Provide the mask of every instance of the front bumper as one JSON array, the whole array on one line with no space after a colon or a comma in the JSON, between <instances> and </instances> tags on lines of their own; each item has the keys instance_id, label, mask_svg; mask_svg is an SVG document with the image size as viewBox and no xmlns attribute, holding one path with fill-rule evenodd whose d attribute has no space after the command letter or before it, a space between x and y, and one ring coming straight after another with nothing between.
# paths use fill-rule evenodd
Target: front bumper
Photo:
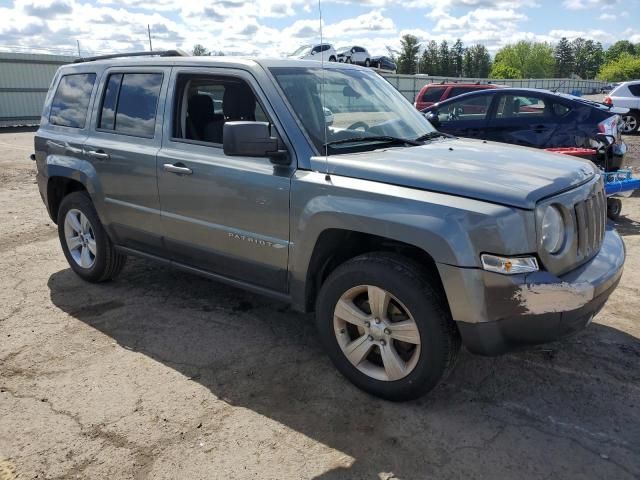
<instances>
[{"instance_id":1,"label":"front bumper","mask_svg":"<svg viewBox=\"0 0 640 480\"><path fill-rule=\"evenodd\" d=\"M545 272L508 276L477 269L455 267L438 264L453 318L457 323L465 346L472 352L487 355L497 355L519 347L552 341L575 332L585 327L600 310L617 285L622 274L625 257L624 243L615 230L607 228L602 246L598 254L589 261L576 269L559 277Z\"/></svg>"}]
</instances>

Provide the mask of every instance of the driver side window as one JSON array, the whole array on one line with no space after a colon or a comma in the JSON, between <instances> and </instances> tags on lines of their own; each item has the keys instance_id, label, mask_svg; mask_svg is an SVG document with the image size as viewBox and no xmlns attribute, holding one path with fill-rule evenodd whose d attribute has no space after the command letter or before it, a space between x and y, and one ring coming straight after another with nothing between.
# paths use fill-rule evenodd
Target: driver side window
<instances>
[{"instance_id":1,"label":"driver side window","mask_svg":"<svg viewBox=\"0 0 640 480\"><path fill-rule=\"evenodd\" d=\"M442 124L453 122L476 120L486 120L493 96L484 95L482 96L474 96L457 100L446 105L441 106L438 112L438 121Z\"/></svg>"},{"instance_id":2,"label":"driver side window","mask_svg":"<svg viewBox=\"0 0 640 480\"><path fill-rule=\"evenodd\" d=\"M176 84L176 91L173 130L173 139L218 145L223 143L224 123L232 121L261 121L271 123L250 86L243 80L233 77L202 75L179 74Z\"/></svg>"}]
</instances>

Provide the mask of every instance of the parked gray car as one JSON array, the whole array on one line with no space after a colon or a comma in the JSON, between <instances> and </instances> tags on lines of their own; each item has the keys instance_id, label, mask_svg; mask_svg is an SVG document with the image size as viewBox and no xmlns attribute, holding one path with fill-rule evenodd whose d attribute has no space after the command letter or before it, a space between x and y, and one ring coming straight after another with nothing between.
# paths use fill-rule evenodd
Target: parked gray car
<instances>
[{"instance_id":1,"label":"parked gray car","mask_svg":"<svg viewBox=\"0 0 640 480\"><path fill-rule=\"evenodd\" d=\"M38 186L50 215L58 227L62 248L71 268L83 279L96 283L114 278L122 269L129 254L143 256L287 302L301 312L315 311L319 337L339 371L363 390L394 401L414 398L432 389L453 366L461 343L474 353L494 355L519 347L554 340L585 327L602 307L620 279L625 257L623 241L607 224L603 181L592 163L531 149L443 136L388 83L369 69L335 63L321 67L317 62L178 56L85 61L61 67L52 81L35 141ZM325 120L326 109L334 115L332 123Z\"/></svg>"}]
</instances>

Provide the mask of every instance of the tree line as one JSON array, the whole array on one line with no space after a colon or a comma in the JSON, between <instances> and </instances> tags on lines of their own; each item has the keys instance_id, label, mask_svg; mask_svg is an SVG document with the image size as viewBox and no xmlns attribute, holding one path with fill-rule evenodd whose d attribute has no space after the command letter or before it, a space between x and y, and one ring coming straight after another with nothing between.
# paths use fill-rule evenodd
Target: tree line
<instances>
[{"instance_id":1,"label":"tree line","mask_svg":"<svg viewBox=\"0 0 640 480\"><path fill-rule=\"evenodd\" d=\"M576 76L585 79L599 78L604 80L615 81L640 78L640 44L634 44L625 40L616 42L605 50L601 43L590 39L578 38L571 41L564 37L555 45L543 42L520 41L501 48L492 59L486 47L480 43L466 48L459 38L451 45L445 40L438 44L432 40L421 45L417 37L409 34L402 37L400 51L388 50L396 63L398 73L410 74L421 73L437 76L516 79L527 78L565 78Z\"/></svg>"},{"instance_id":2,"label":"tree line","mask_svg":"<svg viewBox=\"0 0 640 480\"><path fill-rule=\"evenodd\" d=\"M397 63L397 73L408 74L420 73L435 76L507 79L542 78L569 78L575 76L585 79L592 79L596 78L607 81L622 81L640 78L640 45L626 40L618 41L605 50L601 43L590 39L578 38L571 41L564 37L560 39L556 45L544 42L521 41L507 45L499 50L493 59L484 45L478 44L466 48L459 38L451 45L445 40L439 43L433 40L421 44L416 36L408 34L401 38L399 52L389 49L389 55ZM198 43L192 50L193 55L224 55L224 52L213 52Z\"/></svg>"}]
</instances>

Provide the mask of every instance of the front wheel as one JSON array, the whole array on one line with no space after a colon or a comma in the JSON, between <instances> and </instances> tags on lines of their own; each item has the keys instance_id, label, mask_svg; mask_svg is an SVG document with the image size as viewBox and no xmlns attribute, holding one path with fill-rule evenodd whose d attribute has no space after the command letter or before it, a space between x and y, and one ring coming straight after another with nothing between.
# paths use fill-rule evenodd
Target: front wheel
<instances>
[{"instance_id":1,"label":"front wheel","mask_svg":"<svg viewBox=\"0 0 640 480\"><path fill-rule=\"evenodd\" d=\"M71 268L83 279L90 282L100 282L112 279L122 270L126 261L126 256L116 251L101 223L89 196L86 192L73 192L63 199L59 208L57 220L59 236L63 251Z\"/></svg>"},{"instance_id":2,"label":"front wheel","mask_svg":"<svg viewBox=\"0 0 640 480\"><path fill-rule=\"evenodd\" d=\"M366 59L364 65L365 67L369 67L370 65L370 60L368 59Z\"/></svg>"},{"instance_id":3,"label":"front wheel","mask_svg":"<svg viewBox=\"0 0 640 480\"><path fill-rule=\"evenodd\" d=\"M336 62L336 57L332 56L329 57L329 62Z\"/></svg>"},{"instance_id":4,"label":"front wheel","mask_svg":"<svg viewBox=\"0 0 640 480\"><path fill-rule=\"evenodd\" d=\"M339 266L322 285L316 304L316 320L320 336L329 356L339 371L359 388L371 394L393 401L402 401L416 398L431 390L453 367L460 345L459 336L442 295L424 272L413 262L397 254L379 253L361 255Z\"/></svg>"}]
</instances>

